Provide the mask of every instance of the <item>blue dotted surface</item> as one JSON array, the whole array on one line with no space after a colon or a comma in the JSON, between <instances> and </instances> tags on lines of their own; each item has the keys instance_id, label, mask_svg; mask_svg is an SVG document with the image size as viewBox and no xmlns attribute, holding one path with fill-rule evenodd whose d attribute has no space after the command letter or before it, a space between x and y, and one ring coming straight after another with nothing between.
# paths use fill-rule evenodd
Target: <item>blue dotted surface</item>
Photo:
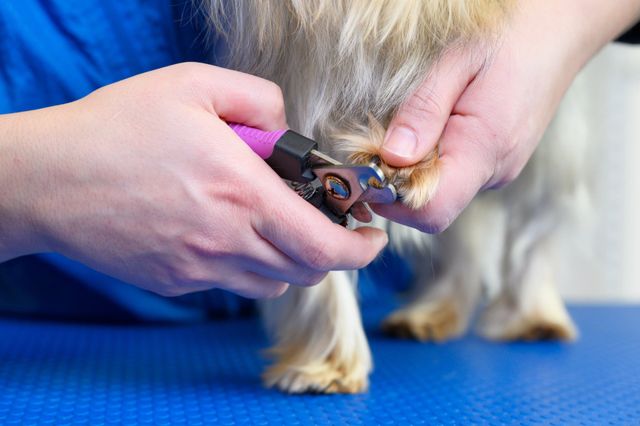
<instances>
[{"instance_id":1,"label":"blue dotted surface","mask_svg":"<svg viewBox=\"0 0 640 426\"><path fill-rule=\"evenodd\" d=\"M233 320L192 326L113 326L0 320L0 424L190 424L422 424L466 424L470 423L513 424L638 424L640 416L640 307L579 307L571 310L581 330L581 340L572 346L554 343L490 344L472 336L447 344L426 344L388 339L376 332L376 324L385 313L378 309L365 315L376 366L369 394L350 396L288 396L262 388L258 377L265 363L258 353L267 343L256 319Z\"/></svg>"}]
</instances>

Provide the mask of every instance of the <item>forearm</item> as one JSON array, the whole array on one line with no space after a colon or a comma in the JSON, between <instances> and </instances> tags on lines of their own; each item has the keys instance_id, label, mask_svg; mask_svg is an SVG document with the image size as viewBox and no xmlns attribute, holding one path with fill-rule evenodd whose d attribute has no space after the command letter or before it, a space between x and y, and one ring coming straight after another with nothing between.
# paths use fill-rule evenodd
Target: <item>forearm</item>
<instances>
[{"instance_id":1,"label":"forearm","mask_svg":"<svg viewBox=\"0 0 640 426\"><path fill-rule=\"evenodd\" d=\"M520 13L516 13L516 20L515 27L522 25L526 28L532 24L541 26L537 30L541 42L550 47L555 47L560 54L564 54L566 59L563 65L575 73L580 69L605 45L616 38L633 25L640 19L640 0L620 0L616 1L588 0L538 0L536 1L520 1L518 8Z\"/></svg>"},{"instance_id":2,"label":"forearm","mask_svg":"<svg viewBox=\"0 0 640 426\"><path fill-rule=\"evenodd\" d=\"M640 0L618 0L614 2L597 0L574 0L568 3L574 3L575 10L579 19L583 21L581 37L584 41L585 52L588 56L587 60L607 43L615 39L640 20Z\"/></svg>"},{"instance_id":3,"label":"forearm","mask_svg":"<svg viewBox=\"0 0 640 426\"><path fill-rule=\"evenodd\" d=\"M15 114L0 115L0 262L8 260L19 256L46 250L35 213L34 196L37 192L35 186L42 187L46 179L42 179L35 167L38 161L37 141L42 135L33 121L49 114L45 110Z\"/></svg>"},{"instance_id":4,"label":"forearm","mask_svg":"<svg viewBox=\"0 0 640 426\"><path fill-rule=\"evenodd\" d=\"M511 69L511 74L518 75L513 79L521 81L526 93L519 94L514 91L511 96L522 96L525 100L546 97L545 103L551 107L539 112L543 115L534 120L541 123L548 123L563 95L577 74L601 48L616 38L640 18L640 0L622 0L615 2L596 0L546 0L526 1L519 1L506 31L503 43L509 46L503 67ZM536 134L536 139L541 135Z\"/></svg>"},{"instance_id":5,"label":"forearm","mask_svg":"<svg viewBox=\"0 0 640 426\"><path fill-rule=\"evenodd\" d=\"M480 190L503 186L517 177L538 144L562 97L581 68L605 45L616 38L640 19L640 0L514 0L514 7L500 32L499 42L492 46L494 52L477 51L478 45L449 51L438 66L428 73L424 83L405 103L389 125L390 130L401 127L417 131L418 148L400 149L390 133L382 153L383 162L397 167L418 164L437 144L440 157L439 184L435 195L424 208L416 211L397 204L392 206L375 206L376 212L390 219L430 232L439 232L445 229Z\"/></svg>"}]
</instances>

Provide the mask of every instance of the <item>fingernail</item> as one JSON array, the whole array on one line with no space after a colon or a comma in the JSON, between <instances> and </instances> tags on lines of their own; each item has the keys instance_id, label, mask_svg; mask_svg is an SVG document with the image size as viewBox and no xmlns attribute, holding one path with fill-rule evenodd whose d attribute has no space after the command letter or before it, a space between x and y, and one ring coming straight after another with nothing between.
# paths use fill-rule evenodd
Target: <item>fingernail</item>
<instances>
[{"instance_id":1,"label":"fingernail","mask_svg":"<svg viewBox=\"0 0 640 426\"><path fill-rule=\"evenodd\" d=\"M400 157L412 157L416 150L418 141L415 132L407 127L400 126L394 128L384 141L383 148L388 152Z\"/></svg>"}]
</instances>

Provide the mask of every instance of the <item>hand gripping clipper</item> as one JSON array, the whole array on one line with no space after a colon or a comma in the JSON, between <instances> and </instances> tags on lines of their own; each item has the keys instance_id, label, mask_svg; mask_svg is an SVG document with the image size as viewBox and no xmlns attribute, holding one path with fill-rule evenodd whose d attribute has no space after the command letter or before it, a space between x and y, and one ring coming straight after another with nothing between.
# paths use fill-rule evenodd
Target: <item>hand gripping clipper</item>
<instances>
[{"instance_id":1,"label":"hand gripping clipper","mask_svg":"<svg viewBox=\"0 0 640 426\"><path fill-rule=\"evenodd\" d=\"M387 182L385 176L375 162L368 165L357 165L343 164L318 150L317 142L290 130L265 131L235 123L229 123L234 132L282 178L290 182L291 187L301 196L316 207L335 223L346 225L352 207L357 203L393 203L397 198L397 192L393 185Z\"/></svg>"}]
</instances>

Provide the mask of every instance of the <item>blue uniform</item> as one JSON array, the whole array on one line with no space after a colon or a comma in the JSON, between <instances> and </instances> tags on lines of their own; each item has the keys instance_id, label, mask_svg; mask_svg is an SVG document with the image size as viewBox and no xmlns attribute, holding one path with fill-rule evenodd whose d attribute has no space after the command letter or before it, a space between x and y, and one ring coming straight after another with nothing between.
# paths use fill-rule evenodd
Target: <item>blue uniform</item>
<instances>
[{"instance_id":1,"label":"blue uniform","mask_svg":"<svg viewBox=\"0 0 640 426\"><path fill-rule=\"evenodd\" d=\"M105 85L140 73L183 61L213 61L208 52L215 52L204 37L204 26L192 7L192 0L21 0L17 1L0 1L0 113L25 111L73 101ZM59 255L26 256L0 265L0 313L91 320L132 321L197 321L211 316L232 315L252 310L248 300L220 291L212 291L167 299L129 285L94 271ZM405 282L408 278L406 269L381 268L374 275L386 277L387 282ZM395 260L386 258L383 264L387 266ZM376 290L370 286L368 295L374 295Z\"/></svg>"},{"instance_id":2,"label":"blue uniform","mask_svg":"<svg viewBox=\"0 0 640 426\"><path fill-rule=\"evenodd\" d=\"M81 0L21 0L0 2L0 113L25 111L73 101L105 85L140 73L183 61L211 61L207 53L214 50L206 44L201 23L193 8L191 0L129 0L123 1ZM39 255L16 259L0 265L0 312L29 315L100 320L130 320L193 321L216 315L234 314L250 309L248 301L220 291L209 292L168 299L120 282L58 255Z\"/></svg>"}]
</instances>

